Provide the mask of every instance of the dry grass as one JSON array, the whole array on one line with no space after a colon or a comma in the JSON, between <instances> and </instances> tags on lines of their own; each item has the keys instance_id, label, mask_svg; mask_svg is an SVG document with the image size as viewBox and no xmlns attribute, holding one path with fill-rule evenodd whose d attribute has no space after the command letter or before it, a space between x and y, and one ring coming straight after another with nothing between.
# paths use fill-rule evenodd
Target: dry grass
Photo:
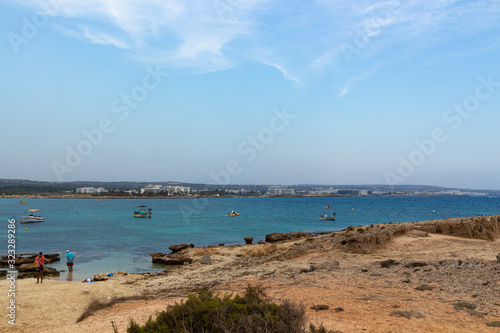
<instances>
[{"instance_id":1,"label":"dry grass","mask_svg":"<svg viewBox=\"0 0 500 333\"><path fill-rule=\"evenodd\" d=\"M77 323L82 321L86 318L92 315L96 312L103 309L110 307L116 304L121 303L128 301L135 300L145 300L151 298L146 294L138 296L129 296L117 297L113 296L106 299L105 300L101 298L93 297L89 300L87 306L81 316L77 319Z\"/></svg>"}]
</instances>

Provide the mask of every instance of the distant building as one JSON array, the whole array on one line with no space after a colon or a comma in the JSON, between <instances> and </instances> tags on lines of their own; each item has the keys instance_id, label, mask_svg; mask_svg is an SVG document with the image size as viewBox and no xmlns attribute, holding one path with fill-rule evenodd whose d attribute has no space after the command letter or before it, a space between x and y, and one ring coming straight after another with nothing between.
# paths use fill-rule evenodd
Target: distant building
<instances>
[{"instance_id":1,"label":"distant building","mask_svg":"<svg viewBox=\"0 0 500 333\"><path fill-rule=\"evenodd\" d=\"M76 193L95 194L104 193L108 192L107 190L102 187L94 188L96 187L84 187L80 188L76 188Z\"/></svg>"},{"instance_id":2,"label":"distant building","mask_svg":"<svg viewBox=\"0 0 500 333\"><path fill-rule=\"evenodd\" d=\"M274 187L272 187L268 189L269 195L277 196L286 195L295 195L295 190L292 188Z\"/></svg>"},{"instance_id":3,"label":"distant building","mask_svg":"<svg viewBox=\"0 0 500 333\"><path fill-rule=\"evenodd\" d=\"M191 191L190 187L180 186L173 186L169 185L167 186L148 184L150 185L148 185L141 189L141 194L152 194L167 193L167 195L185 194L189 194Z\"/></svg>"}]
</instances>

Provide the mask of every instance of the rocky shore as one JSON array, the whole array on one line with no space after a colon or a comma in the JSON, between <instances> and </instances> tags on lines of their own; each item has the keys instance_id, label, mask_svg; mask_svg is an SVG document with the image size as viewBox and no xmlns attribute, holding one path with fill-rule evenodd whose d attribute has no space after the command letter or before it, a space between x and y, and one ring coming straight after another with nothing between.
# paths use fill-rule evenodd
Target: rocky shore
<instances>
[{"instance_id":1,"label":"rocky shore","mask_svg":"<svg viewBox=\"0 0 500 333\"><path fill-rule=\"evenodd\" d=\"M287 299L304 305L310 322L344 332L499 332L500 318L500 215L404 223L382 224L359 227L351 227L336 233L317 235L293 233L268 235L264 244L199 247L184 246L176 248L174 254L152 254L152 259L177 257L179 264L160 273L134 274L105 272L103 281L92 284L73 283L49 282L48 291L40 302L32 299L35 286L30 279L20 280L18 290L25 303L20 309L30 320L20 319L19 326L31 332L34 328L33 318L37 319L37 311L57 311L57 307L72 307L68 314L45 323L46 332L59 332L62 327L73 332L111 331L111 320L120 332L124 332L130 317L139 322L145 322L150 315L202 288L207 288L221 292L240 292L248 283L265 285L270 295L278 299ZM145 298L115 305L99 312L76 325L76 319L90 299L111 294L118 296L136 295ZM63 295L57 290L64 289Z\"/></svg>"}]
</instances>

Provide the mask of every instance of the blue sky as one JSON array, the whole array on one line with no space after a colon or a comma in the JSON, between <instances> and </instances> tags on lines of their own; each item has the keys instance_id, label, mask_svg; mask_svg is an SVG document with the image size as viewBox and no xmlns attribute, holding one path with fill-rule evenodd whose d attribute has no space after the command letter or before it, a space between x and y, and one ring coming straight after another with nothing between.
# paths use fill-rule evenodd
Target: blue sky
<instances>
[{"instance_id":1,"label":"blue sky","mask_svg":"<svg viewBox=\"0 0 500 333\"><path fill-rule=\"evenodd\" d=\"M1 68L0 92L2 157L0 178L19 178L36 180L175 181L229 184L416 184L483 189L500 189L500 1L267 1L263 0L165 1L93 1L33 0L0 2Z\"/></svg>"}]
</instances>

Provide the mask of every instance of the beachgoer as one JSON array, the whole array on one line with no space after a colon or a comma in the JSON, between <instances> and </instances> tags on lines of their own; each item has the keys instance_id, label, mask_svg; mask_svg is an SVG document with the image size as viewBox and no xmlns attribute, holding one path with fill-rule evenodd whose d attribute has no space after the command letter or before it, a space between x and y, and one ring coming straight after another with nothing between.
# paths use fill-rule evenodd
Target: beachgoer
<instances>
[{"instance_id":1,"label":"beachgoer","mask_svg":"<svg viewBox=\"0 0 500 333\"><path fill-rule=\"evenodd\" d=\"M66 254L68 270L70 272L74 271L73 270L73 266L74 254L68 250L67 249Z\"/></svg>"},{"instance_id":2,"label":"beachgoer","mask_svg":"<svg viewBox=\"0 0 500 333\"><path fill-rule=\"evenodd\" d=\"M83 280L82 283L90 283L94 282L94 280L90 278L87 278Z\"/></svg>"},{"instance_id":3,"label":"beachgoer","mask_svg":"<svg viewBox=\"0 0 500 333\"><path fill-rule=\"evenodd\" d=\"M35 268L37 272L37 282L35 283L43 283L43 273L44 265L46 261L45 257L44 257L42 252L39 252L39 255L36 257L34 262Z\"/></svg>"}]
</instances>

